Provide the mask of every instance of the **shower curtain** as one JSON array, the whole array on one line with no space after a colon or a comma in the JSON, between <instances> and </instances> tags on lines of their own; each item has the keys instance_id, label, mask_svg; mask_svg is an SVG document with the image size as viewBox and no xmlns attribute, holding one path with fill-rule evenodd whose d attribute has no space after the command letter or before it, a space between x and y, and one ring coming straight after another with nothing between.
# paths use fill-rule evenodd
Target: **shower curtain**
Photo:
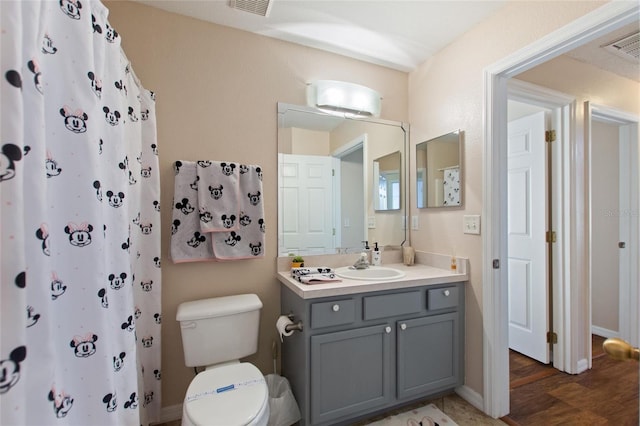
<instances>
[{"instance_id":1,"label":"shower curtain","mask_svg":"<svg viewBox=\"0 0 640 426\"><path fill-rule=\"evenodd\" d=\"M120 36L107 20L108 11L99 1L77 0L39 1L0 1L1 80L0 85L0 328L0 425L137 425L157 421L160 408L160 329L161 325L160 214L160 193L153 93L142 88L120 46Z\"/></svg>"}]
</instances>

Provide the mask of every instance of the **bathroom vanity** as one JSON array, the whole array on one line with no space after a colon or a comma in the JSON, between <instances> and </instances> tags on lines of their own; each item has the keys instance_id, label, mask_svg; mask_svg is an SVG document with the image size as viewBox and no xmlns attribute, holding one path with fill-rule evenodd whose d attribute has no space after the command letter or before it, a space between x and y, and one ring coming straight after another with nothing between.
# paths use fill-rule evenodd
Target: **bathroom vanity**
<instances>
[{"instance_id":1,"label":"bathroom vanity","mask_svg":"<svg viewBox=\"0 0 640 426\"><path fill-rule=\"evenodd\" d=\"M285 338L282 348L282 373L289 380L302 414L301 425L325 425L346 424L409 403L447 392L464 383L464 307L465 283L468 279L465 263L455 274L448 270L422 265L407 266L395 264L387 265L405 272L405 277L392 281L369 281L345 279L336 283L305 285L292 280L289 271L280 272L277 277L281 282L281 313L292 315L295 322L302 321L303 330Z\"/></svg>"}]
</instances>

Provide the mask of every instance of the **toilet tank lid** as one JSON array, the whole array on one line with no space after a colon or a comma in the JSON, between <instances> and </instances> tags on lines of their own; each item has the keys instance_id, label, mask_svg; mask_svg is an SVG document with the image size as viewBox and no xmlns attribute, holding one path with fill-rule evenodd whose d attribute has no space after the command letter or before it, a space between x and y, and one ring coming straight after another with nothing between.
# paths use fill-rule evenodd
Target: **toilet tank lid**
<instances>
[{"instance_id":1,"label":"toilet tank lid","mask_svg":"<svg viewBox=\"0 0 640 426\"><path fill-rule=\"evenodd\" d=\"M237 295L204 299L181 303L178 307L176 317L176 321L186 321L225 316L247 312L261 309L263 305L257 295L253 294L245 294L241 295Z\"/></svg>"}]
</instances>

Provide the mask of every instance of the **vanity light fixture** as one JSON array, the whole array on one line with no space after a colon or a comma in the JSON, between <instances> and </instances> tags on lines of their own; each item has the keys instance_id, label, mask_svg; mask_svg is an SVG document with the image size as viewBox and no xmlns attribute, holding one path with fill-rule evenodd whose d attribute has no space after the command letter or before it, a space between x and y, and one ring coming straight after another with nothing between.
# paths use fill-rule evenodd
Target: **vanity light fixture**
<instances>
[{"instance_id":1,"label":"vanity light fixture","mask_svg":"<svg viewBox=\"0 0 640 426\"><path fill-rule=\"evenodd\" d=\"M379 117L381 109L381 97L379 93L374 90L364 86L352 83L332 80L319 80L312 83L307 86L307 105L332 113L349 114L371 117Z\"/></svg>"}]
</instances>

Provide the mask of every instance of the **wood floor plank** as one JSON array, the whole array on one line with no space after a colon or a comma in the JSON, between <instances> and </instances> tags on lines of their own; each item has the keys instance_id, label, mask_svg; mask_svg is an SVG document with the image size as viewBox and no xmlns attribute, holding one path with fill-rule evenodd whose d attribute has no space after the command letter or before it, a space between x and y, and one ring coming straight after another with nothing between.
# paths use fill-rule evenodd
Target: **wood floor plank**
<instances>
[{"instance_id":1,"label":"wood floor plank","mask_svg":"<svg viewBox=\"0 0 640 426\"><path fill-rule=\"evenodd\" d=\"M625 426L637 426L639 413L638 407L639 395L638 387L640 368L636 361L623 362L610 359L601 349L604 338L593 336L593 368L578 375L572 375L561 372L510 350L510 401L511 413L502 419L508 424L521 426L554 425L600 425L611 424Z\"/></svg>"}]
</instances>

